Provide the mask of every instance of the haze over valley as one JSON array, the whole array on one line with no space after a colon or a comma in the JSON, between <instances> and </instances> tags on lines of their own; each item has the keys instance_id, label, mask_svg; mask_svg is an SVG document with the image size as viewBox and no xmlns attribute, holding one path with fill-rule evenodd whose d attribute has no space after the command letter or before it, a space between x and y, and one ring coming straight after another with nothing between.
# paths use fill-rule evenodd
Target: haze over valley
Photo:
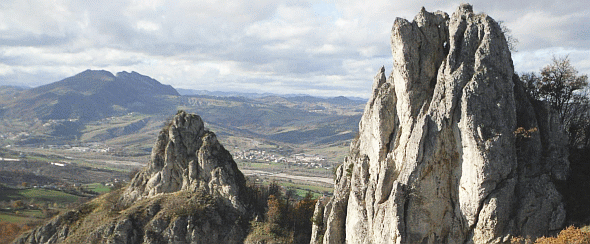
<instances>
[{"instance_id":1,"label":"haze over valley","mask_svg":"<svg viewBox=\"0 0 590 244\"><path fill-rule=\"evenodd\" d=\"M161 127L178 110L196 113L205 118L206 126L216 132L223 144L229 149L241 168L253 175L260 175L267 179L277 173L284 180L290 180L287 174L320 177L317 181L311 178L302 180L326 187L331 184L332 167L342 161L350 141L358 130L358 123L365 103L363 99L341 97L323 98L306 95L288 95L240 93L219 93L184 89L182 96L173 88L136 72L121 72L114 75L107 71L88 70L74 76L46 85L30 89L7 86L0 87L1 113L2 118L0 140L3 150L10 150L6 154L20 155L18 159L27 160L33 155L46 158L47 163L64 163L69 166L81 165L92 168L125 171L136 169L146 164L155 138ZM113 181L115 177L107 177L99 182ZM74 181L70 183L94 183Z\"/></svg>"}]
</instances>

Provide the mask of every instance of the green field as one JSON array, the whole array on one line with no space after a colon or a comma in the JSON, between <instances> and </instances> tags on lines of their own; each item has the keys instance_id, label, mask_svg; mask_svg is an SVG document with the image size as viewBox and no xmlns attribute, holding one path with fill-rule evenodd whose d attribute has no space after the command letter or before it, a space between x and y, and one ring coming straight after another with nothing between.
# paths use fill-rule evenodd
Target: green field
<instances>
[{"instance_id":1,"label":"green field","mask_svg":"<svg viewBox=\"0 0 590 244\"><path fill-rule=\"evenodd\" d=\"M41 202L58 203L70 203L78 201L79 197L74 195L59 191L46 189L24 189L16 191L18 195L22 196L23 200L32 200L37 203Z\"/></svg>"},{"instance_id":2,"label":"green field","mask_svg":"<svg viewBox=\"0 0 590 244\"><path fill-rule=\"evenodd\" d=\"M93 184L88 184L84 186L88 189L88 190L93 191L100 194L108 192L110 192L111 188L103 185L104 184L98 183L91 183Z\"/></svg>"},{"instance_id":3,"label":"green field","mask_svg":"<svg viewBox=\"0 0 590 244\"><path fill-rule=\"evenodd\" d=\"M47 213L40 209L48 206L53 211L59 212L65 210L70 204L79 202L81 197L55 190L32 188L23 189L7 187L0 184L0 201L3 207L0 211L0 223L5 222L17 224L24 224L33 223L48 217ZM13 201L17 201L18 200L22 201L21 206L15 209Z\"/></svg>"},{"instance_id":4,"label":"green field","mask_svg":"<svg viewBox=\"0 0 590 244\"><path fill-rule=\"evenodd\" d=\"M31 221L35 219L32 218L23 216L18 216L13 214L5 213L0 213L0 222L5 222L19 224L26 223Z\"/></svg>"},{"instance_id":5,"label":"green field","mask_svg":"<svg viewBox=\"0 0 590 244\"><path fill-rule=\"evenodd\" d=\"M309 192L313 193L314 198L317 198L322 196L324 192L332 193L333 189L328 187L324 187L315 185L311 185L291 182L283 181L279 180L275 180L276 183L281 186L285 189L291 189L295 190L298 196L303 197ZM267 186L273 181L264 181L261 185Z\"/></svg>"},{"instance_id":6,"label":"green field","mask_svg":"<svg viewBox=\"0 0 590 244\"><path fill-rule=\"evenodd\" d=\"M41 210L35 209L27 209L29 210L25 210L19 211L19 214L22 215L35 218L44 218L45 216Z\"/></svg>"}]
</instances>

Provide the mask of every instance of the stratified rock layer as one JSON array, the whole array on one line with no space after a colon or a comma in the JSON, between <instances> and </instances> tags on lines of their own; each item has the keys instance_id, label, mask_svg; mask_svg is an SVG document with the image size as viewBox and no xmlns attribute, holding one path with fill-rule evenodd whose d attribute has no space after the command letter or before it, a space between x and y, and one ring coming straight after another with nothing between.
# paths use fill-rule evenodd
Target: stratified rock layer
<instances>
[{"instance_id":1,"label":"stratified rock layer","mask_svg":"<svg viewBox=\"0 0 590 244\"><path fill-rule=\"evenodd\" d=\"M486 14L474 14L470 5L461 5L451 17L441 12L431 13L422 9L412 22L398 18L394 24L391 36L393 59L393 71L388 79L383 67L375 78L372 94L359 125L359 137L351 144L350 155L337 170L334 197L324 208L324 224L314 226L313 243L435 243L500 243L515 235L536 237L558 229L563 225L565 217L564 205L552 181L565 179L568 167L567 154L561 143L564 139L557 124L552 121L551 115L543 105L531 103L514 73L510 52L500 26Z\"/></svg>"}]
</instances>

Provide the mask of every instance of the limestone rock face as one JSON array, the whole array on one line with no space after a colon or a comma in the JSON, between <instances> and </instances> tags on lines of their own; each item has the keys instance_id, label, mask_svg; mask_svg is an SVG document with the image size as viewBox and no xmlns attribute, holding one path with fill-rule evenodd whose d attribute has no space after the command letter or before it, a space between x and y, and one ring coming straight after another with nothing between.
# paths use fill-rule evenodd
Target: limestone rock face
<instances>
[{"instance_id":1,"label":"limestone rock face","mask_svg":"<svg viewBox=\"0 0 590 244\"><path fill-rule=\"evenodd\" d=\"M514 73L510 52L501 29L495 21L487 15L473 13L471 6L464 4L450 17L444 12L431 13L422 9L412 22L397 18L393 26L391 40L393 59L393 70L388 78L383 67L374 79L373 91L359 125L359 137L351 144L350 155L337 170L334 195L330 202L317 208L324 208L323 224L314 226L313 243L500 243L515 235L533 237L543 235L562 226L565 219L564 205L552 181L566 179L568 166L567 153L560 143L564 139L559 126L551 118L552 114L541 104L531 103Z\"/></svg>"},{"instance_id":2,"label":"limestone rock face","mask_svg":"<svg viewBox=\"0 0 590 244\"><path fill-rule=\"evenodd\" d=\"M60 243L104 243L121 244L142 243L149 244L172 243L242 243L248 231L247 218L232 207L212 200L213 199L202 195L207 193L190 194L184 191L175 193L162 194L142 200L123 211L106 215L98 209L80 210L73 210L58 216L45 225L26 234L14 241L15 244Z\"/></svg>"},{"instance_id":3,"label":"limestone rock face","mask_svg":"<svg viewBox=\"0 0 590 244\"><path fill-rule=\"evenodd\" d=\"M123 194L123 202L128 203L159 194L184 190L189 191L203 190L209 194L227 199L230 204L240 211L244 211L244 205L237 199L240 192L245 185L245 178L238 168L229 152L223 148L217 140L215 134L205 129L204 124L199 116L182 112L174 117L166 127L161 131L152 150L150 163L147 168L135 176Z\"/></svg>"},{"instance_id":4,"label":"limestone rock face","mask_svg":"<svg viewBox=\"0 0 590 244\"><path fill-rule=\"evenodd\" d=\"M133 178L127 188L113 191L62 215L57 216L48 223L18 238L14 243L163 243L242 243L248 233L248 222L251 217L247 211L249 206L245 179L230 154L217 140L215 134L205 129L202 119L197 115L181 112L175 116L160 133L151 154L151 160L147 167Z\"/></svg>"}]
</instances>

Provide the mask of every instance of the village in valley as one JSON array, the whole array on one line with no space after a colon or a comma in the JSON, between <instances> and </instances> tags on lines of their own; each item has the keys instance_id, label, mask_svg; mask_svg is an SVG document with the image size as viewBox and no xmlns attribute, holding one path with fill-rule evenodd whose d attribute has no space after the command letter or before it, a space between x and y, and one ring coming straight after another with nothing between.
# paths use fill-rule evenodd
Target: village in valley
<instances>
[{"instance_id":1,"label":"village in valley","mask_svg":"<svg viewBox=\"0 0 590 244\"><path fill-rule=\"evenodd\" d=\"M257 149L251 149L247 150L243 150L232 153L236 160L259 163L275 163L284 164L288 166L294 166L310 168L319 168L330 169L333 165L327 161L325 156L319 155L310 155L302 153L295 154L287 156L282 156L274 154L271 152L266 152L265 150Z\"/></svg>"}]
</instances>

